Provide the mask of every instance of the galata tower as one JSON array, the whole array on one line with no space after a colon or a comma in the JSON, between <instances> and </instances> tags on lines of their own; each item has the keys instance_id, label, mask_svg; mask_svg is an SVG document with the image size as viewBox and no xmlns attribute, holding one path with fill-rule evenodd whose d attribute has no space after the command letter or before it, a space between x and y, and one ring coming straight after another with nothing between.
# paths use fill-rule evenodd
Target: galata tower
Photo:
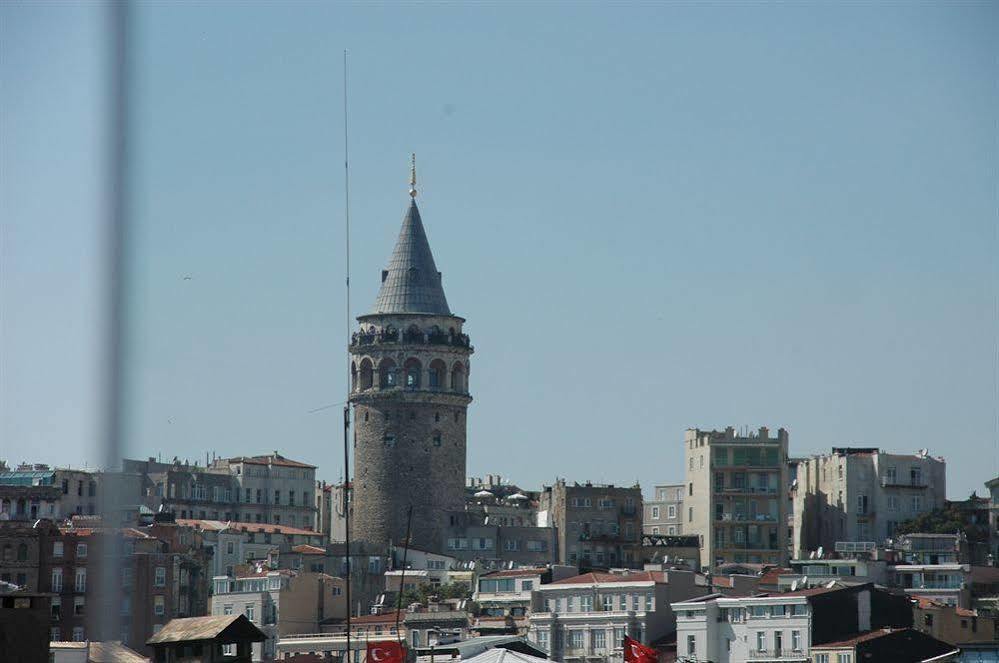
<instances>
[{"instance_id":1,"label":"galata tower","mask_svg":"<svg viewBox=\"0 0 999 663\"><path fill-rule=\"evenodd\" d=\"M413 507L411 545L428 551L443 550L445 533L451 513L463 510L466 467L466 414L470 399L468 381L472 346L463 331L464 319L451 313L416 203L415 165L410 188L411 200L387 268L382 271L380 289L371 312L358 317L359 329L351 338L351 400L354 416L354 469L352 507L352 537L375 545L404 544L408 509Z\"/></svg>"}]
</instances>

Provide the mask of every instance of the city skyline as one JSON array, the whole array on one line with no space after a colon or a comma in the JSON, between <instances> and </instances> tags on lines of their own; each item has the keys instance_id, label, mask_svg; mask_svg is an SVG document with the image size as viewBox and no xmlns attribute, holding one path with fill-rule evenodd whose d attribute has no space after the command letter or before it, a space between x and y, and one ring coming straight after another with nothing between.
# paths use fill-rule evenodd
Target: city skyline
<instances>
[{"instance_id":1,"label":"city skyline","mask_svg":"<svg viewBox=\"0 0 999 663\"><path fill-rule=\"evenodd\" d=\"M135 196L127 457L280 452L319 465L321 478L334 481L341 471L339 407L347 392L347 342L344 304L341 56L348 48L351 71L352 318L369 310L406 205L409 152L419 155L422 217L453 309L466 317L476 351L468 429L468 475L500 474L531 488L561 477L644 487L683 480L679 453L686 428L785 427L792 457L828 452L832 446L875 446L896 454L926 449L948 461L948 498L964 498L997 474L995 318L994 122L999 93L989 82L995 7L730 7L724 12L684 5L609 13L588 6L569 16L549 6L527 11L300 6L297 14L262 5L235 10L194 4L181 7L137 6ZM3 40L15 45L0 72L19 104L2 104L3 347L0 381L0 433L6 460L95 465L99 184L92 157L99 147L101 28L97 12L84 7L3 6ZM849 49L837 37L852 29Z\"/></svg>"}]
</instances>

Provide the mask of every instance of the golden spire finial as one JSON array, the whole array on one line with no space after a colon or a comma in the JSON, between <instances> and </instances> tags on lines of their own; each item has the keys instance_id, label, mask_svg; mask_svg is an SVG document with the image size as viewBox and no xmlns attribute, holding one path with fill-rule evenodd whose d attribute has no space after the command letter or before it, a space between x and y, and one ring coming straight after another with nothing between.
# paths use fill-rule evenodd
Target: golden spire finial
<instances>
[{"instance_id":1,"label":"golden spire finial","mask_svg":"<svg viewBox=\"0 0 999 663\"><path fill-rule=\"evenodd\" d=\"M415 153L412 153L411 158L411 176L409 194L414 200L417 194L416 185L416 166Z\"/></svg>"}]
</instances>

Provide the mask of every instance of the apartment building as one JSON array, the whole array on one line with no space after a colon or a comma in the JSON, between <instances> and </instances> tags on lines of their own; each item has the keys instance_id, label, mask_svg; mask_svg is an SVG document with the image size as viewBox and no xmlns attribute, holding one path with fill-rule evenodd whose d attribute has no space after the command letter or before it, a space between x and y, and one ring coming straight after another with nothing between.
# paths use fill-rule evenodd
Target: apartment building
<instances>
[{"instance_id":1,"label":"apartment building","mask_svg":"<svg viewBox=\"0 0 999 663\"><path fill-rule=\"evenodd\" d=\"M495 631L509 630L523 636L528 633L529 622L534 594L542 585L576 575L575 567L558 566L551 568L526 568L492 571L479 576L473 596L473 600L479 607L479 616L475 625L482 634L491 629Z\"/></svg>"},{"instance_id":2,"label":"apartment building","mask_svg":"<svg viewBox=\"0 0 999 663\"><path fill-rule=\"evenodd\" d=\"M35 592L51 592L49 629L51 641L80 641L98 638L95 628L99 617L111 616L119 623L113 635L103 634L105 639L118 640L143 652L145 640L172 617L202 614L206 610L208 588L204 572L208 559L197 540L174 536L160 527L107 529L88 527L58 527L49 521L42 520L30 525L17 522L0 522L0 545L6 557L10 549L10 563L4 562L2 577L9 576ZM98 563L106 546L119 545L124 555L115 566L120 590L112 605L96 606L96 589L101 583L101 567Z\"/></svg>"},{"instance_id":3,"label":"apartment building","mask_svg":"<svg viewBox=\"0 0 999 663\"><path fill-rule=\"evenodd\" d=\"M668 484L666 485L656 485L653 492L654 500L644 502L642 532L647 535L680 535L684 533L682 520L684 488L684 484Z\"/></svg>"},{"instance_id":4,"label":"apartment building","mask_svg":"<svg viewBox=\"0 0 999 663\"><path fill-rule=\"evenodd\" d=\"M715 594L673 604L677 626L677 655L679 661L711 661L718 663L750 661L811 661L811 647L884 626L908 626L911 622L911 612L906 598L891 596L868 583L851 586L821 587L780 593L737 597Z\"/></svg>"},{"instance_id":5,"label":"apartment building","mask_svg":"<svg viewBox=\"0 0 999 663\"><path fill-rule=\"evenodd\" d=\"M519 566L547 565L554 562L558 547L555 528L538 526L504 526L490 523L481 525L478 518L468 512L451 514L449 524L443 528L445 539L442 548L447 554L461 561L482 563L486 568L497 568L506 563L513 563Z\"/></svg>"},{"instance_id":6,"label":"apartment building","mask_svg":"<svg viewBox=\"0 0 999 663\"><path fill-rule=\"evenodd\" d=\"M211 576L232 575L237 566L255 560L266 559L273 550L285 553L291 552L296 546L307 545L319 547L324 546L325 536L320 532L281 525L265 524L255 524L227 521L188 519L176 519L176 525L200 533L203 539L205 547L211 550L212 567Z\"/></svg>"},{"instance_id":7,"label":"apartment building","mask_svg":"<svg viewBox=\"0 0 999 663\"><path fill-rule=\"evenodd\" d=\"M537 587L529 620L529 638L550 653L550 659L557 661L619 661L622 656L622 645L625 634L647 644L673 632L676 626L671 603L687 600L705 594L706 588L697 584L693 572L669 570L620 573L591 572L554 581Z\"/></svg>"},{"instance_id":8,"label":"apartment building","mask_svg":"<svg viewBox=\"0 0 999 663\"><path fill-rule=\"evenodd\" d=\"M557 551L555 556L557 563L590 567L640 567L643 500L640 486L618 487L611 485L569 483L560 479L553 486L544 486L540 496L538 526L554 527L557 534Z\"/></svg>"},{"instance_id":9,"label":"apartment building","mask_svg":"<svg viewBox=\"0 0 999 663\"><path fill-rule=\"evenodd\" d=\"M211 602L211 614L217 616L243 614L266 635L266 640L253 644L253 661L273 660L276 656L278 642L282 637L302 633L313 634L321 632L324 622L346 618L345 580L322 573L298 572L284 569L272 570L261 564L234 577L222 576L213 578L214 590Z\"/></svg>"},{"instance_id":10,"label":"apartment building","mask_svg":"<svg viewBox=\"0 0 999 663\"><path fill-rule=\"evenodd\" d=\"M722 431L689 429L685 436L686 491L682 519L685 534L701 535L701 566L715 567L725 563L784 564L787 557L786 535L788 433L782 427L774 437L765 426L754 432L737 433L732 426Z\"/></svg>"},{"instance_id":11,"label":"apartment building","mask_svg":"<svg viewBox=\"0 0 999 663\"><path fill-rule=\"evenodd\" d=\"M318 510L315 501L315 466L287 458L276 452L272 454L215 459L205 467L176 459L169 463L158 462L154 457L144 461L124 459L123 468L126 473L141 475L146 506L158 511L161 507L171 510L181 519L217 520L282 525L315 531Z\"/></svg>"},{"instance_id":12,"label":"apartment building","mask_svg":"<svg viewBox=\"0 0 999 663\"><path fill-rule=\"evenodd\" d=\"M898 524L944 505L946 493L946 465L944 459L930 456L925 449L911 455L886 453L876 448L832 448L831 453L802 460L798 463L794 510L794 557L801 558L820 547L831 550L837 541L870 542L881 545L894 536Z\"/></svg>"}]
</instances>

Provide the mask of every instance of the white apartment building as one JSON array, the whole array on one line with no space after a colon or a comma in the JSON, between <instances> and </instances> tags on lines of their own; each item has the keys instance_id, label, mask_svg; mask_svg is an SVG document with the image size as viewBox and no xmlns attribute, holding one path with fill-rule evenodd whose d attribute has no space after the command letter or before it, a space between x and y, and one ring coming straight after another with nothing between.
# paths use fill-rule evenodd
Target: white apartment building
<instances>
[{"instance_id":1,"label":"white apartment building","mask_svg":"<svg viewBox=\"0 0 999 663\"><path fill-rule=\"evenodd\" d=\"M768 428L762 427L757 431L737 434L734 428L729 427L722 431L686 430L685 441L686 492L683 504L683 534L702 536L701 567L716 567L725 563L783 564L787 557L786 516L788 505L788 432L782 428L771 438Z\"/></svg>"},{"instance_id":2,"label":"white apartment building","mask_svg":"<svg viewBox=\"0 0 999 663\"><path fill-rule=\"evenodd\" d=\"M743 597L725 597L717 594L673 604L677 625L677 660L681 662L710 661L714 663L732 663L748 661L793 662L810 661L810 649L814 641L826 641L871 628L871 585L859 585L855 587L807 589L778 594Z\"/></svg>"},{"instance_id":3,"label":"white apartment building","mask_svg":"<svg viewBox=\"0 0 999 663\"><path fill-rule=\"evenodd\" d=\"M211 615L243 614L266 634L267 640L253 645L253 661L266 661L275 659L279 639L288 635L303 633L319 633L323 620L346 617L345 580L320 573L298 573L287 570L267 570L262 568L237 577L219 576L213 578L213 595L211 599Z\"/></svg>"},{"instance_id":4,"label":"white apartment building","mask_svg":"<svg viewBox=\"0 0 999 663\"><path fill-rule=\"evenodd\" d=\"M943 506L946 494L945 460L930 456L925 449L910 455L885 453L876 448L844 448L832 448L832 453L799 460L794 491L794 557L803 558L820 547L831 551L837 542L871 542L881 546L894 535L896 526L921 514Z\"/></svg>"},{"instance_id":5,"label":"white apartment building","mask_svg":"<svg viewBox=\"0 0 999 663\"><path fill-rule=\"evenodd\" d=\"M316 529L317 510L314 499L316 466L283 457L276 451L272 454L250 457L244 456L217 460L208 471L212 472L227 471L237 480L239 494L234 501L240 504L241 510L249 514L260 512L265 513L264 521L306 529Z\"/></svg>"},{"instance_id":6,"label":"white apartment building","mask_svg":"<svg viewBox=\"0 0 999 663\"><path fill-rule=\"evenodd\" d=\"M621 660L623 639L626 635L645 643L650 643L672 632L676 626L670 603L705 594L706 588L695 584L695 573L670 570L620 573L588 573L558 580L536 588L530 620L529 638L540 647L550 653L550 659L557 661L609 662Z\"/></svg>"}]
</instances>

